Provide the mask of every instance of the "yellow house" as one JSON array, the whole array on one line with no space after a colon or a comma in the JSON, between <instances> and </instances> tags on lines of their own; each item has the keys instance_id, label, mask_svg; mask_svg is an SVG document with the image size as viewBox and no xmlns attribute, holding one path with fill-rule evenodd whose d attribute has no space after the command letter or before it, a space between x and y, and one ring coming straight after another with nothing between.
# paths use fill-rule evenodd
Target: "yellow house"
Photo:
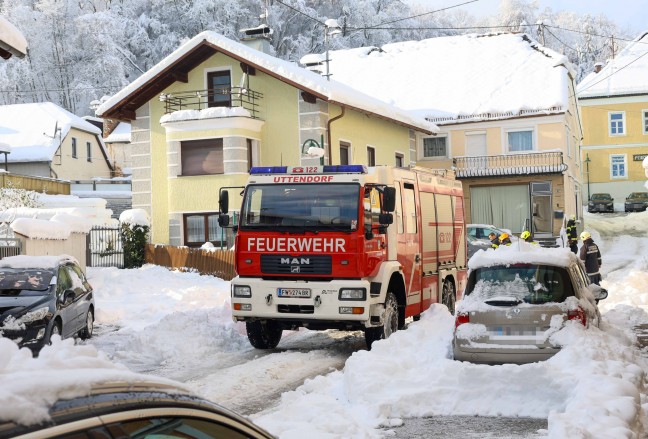
<instances>
[{"instance_id":1,"label":"yellow house","mask_svg":"<svg viewBox=\"0 0 648 439\"><path fill-rule=\"evenodd\" d=\"M163 244L197 246L210 242L219 245L226 240L225 233L218 226L218 194L221 187L241 186L245 184L250 166L343 164L390 165L407 166L416 159L416 138L431 134L437 129L432 123L345 86L265 53L268 41L263 38L250 38L243 45L213 32L203 32L189 41L98 108L97 115L114 122L118 120L131 123L131 148L133 207L148 210L152 220L151 242Z\"/></svg>"},{"instance_id":2,"label":"yellow house","mask_svg":"<svg viewBox=\"0 0 648 439\"><path fill-rule=\"evenodd\" d=\"M574 72L564 56L542 46L526 34L501 33L443 37L331 52L330 67L332 78L419 115L436 124L440 130L436 135L421 135L417 137L416 165L437 168L454 167L457 178L462 181L466 200L468 223L492 224L518 233L526 229L531 231L536 239L544 239L553 246L566 217L580 213L581 195L580 141L582 136L574 92ZM317 67L310 57L301 61L313 68Z\"/></svg>"},{"instance_id":3,"label":"yellow house","mask_svg":"<svg viewBox=\"0 0 648 439\"><path fill-rule=\"evenodd\" d=\"M584 136L581 158L583 165L584 179L588 194L599 193L610 193L615 200L616 210L623 210L623 201L633 191L646 191L644 170L641 163L648 155L648 56L648 32L643 34L621 51L617 57L611 60L604 66L597 65L597 68L578 84L577 95L581 113Z\"/></svg>"}]
</instances>

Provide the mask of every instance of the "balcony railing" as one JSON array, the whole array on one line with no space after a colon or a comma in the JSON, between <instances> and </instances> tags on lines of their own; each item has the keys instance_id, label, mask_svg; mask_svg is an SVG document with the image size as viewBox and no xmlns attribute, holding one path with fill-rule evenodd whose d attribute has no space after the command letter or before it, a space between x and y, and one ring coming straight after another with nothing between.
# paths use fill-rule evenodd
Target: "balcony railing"
<instances>
[{"instance_id":1,"label":"balcony railing","mask_svg":"<svg viewBox=\"0 0 648 439\"><path fill-rule=\"evenodd\" d=\"M455 157L456 177L461 178L482 177L537 174L560 173L564 172L568 167L563 161L563 152L542 152L540 153L533 153L502 155L493 156L459 157Z\"/></svg>"},{"instance_id":2,"label":"balcony railing","mask_svg":"<svg viewBox=\"0 0 648 439\"><path fill-rule=\"evenodd\" d=\"M262 93L258 92L242 87L232 87L218 90L202 90L188 91L176 93L164 93L159 96L159 100L164 103L166 114L181 110L201 110L212 107L216 107L243 108L249 111L252 118L259 119L259 107L260 101L263 97Z\"/></svg>"}]
</instances>

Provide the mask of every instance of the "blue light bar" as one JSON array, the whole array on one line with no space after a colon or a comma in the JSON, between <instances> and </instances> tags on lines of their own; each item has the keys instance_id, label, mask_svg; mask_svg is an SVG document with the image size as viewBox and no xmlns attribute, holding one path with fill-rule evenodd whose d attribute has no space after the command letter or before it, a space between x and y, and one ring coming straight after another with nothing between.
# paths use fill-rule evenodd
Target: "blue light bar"
<instances>
[{"instance_id":1,"label":"blue light bar","mask_svg":"<svg viewBox=\"0 0 648 439\"><path fill-rule=\"evenodd\" d=\"M270 167L252 167L250 170L250 175L271 174L287 174L287 166L272 166Z\"/></svg>"},{"instance_id":2,"label":"blue light bar","mask_svg":"<svg viewBox=\"0 0 648 439\"><path fill-rule=\"evenodd\" d=\"M327 165L323 167L323 173L361 173L365 174L369 171L365 165Z\"/></svg>"}]
</instances>

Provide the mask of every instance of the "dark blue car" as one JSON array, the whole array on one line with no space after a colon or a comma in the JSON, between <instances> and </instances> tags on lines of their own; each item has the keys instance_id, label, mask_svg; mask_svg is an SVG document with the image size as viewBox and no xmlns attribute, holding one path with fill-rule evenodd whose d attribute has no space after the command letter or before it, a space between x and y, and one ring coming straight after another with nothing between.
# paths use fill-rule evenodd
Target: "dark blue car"
<instances>
[{"instance_id":1,"label":"dark blue car","mask_svg":"<svg viewBox=\"0 0 648 439\"><path fill-rule=\"evenodd\" d=\"M4 257L0 262L0 335L14 341L21 347L27 347L36 355L45 344L49 344L52 336L58 335L62 338L75 337L86 339L92 337L95 311L93 291L76 259L68 255L54 256L21 256Z\"/></svg>"}]
</instances>

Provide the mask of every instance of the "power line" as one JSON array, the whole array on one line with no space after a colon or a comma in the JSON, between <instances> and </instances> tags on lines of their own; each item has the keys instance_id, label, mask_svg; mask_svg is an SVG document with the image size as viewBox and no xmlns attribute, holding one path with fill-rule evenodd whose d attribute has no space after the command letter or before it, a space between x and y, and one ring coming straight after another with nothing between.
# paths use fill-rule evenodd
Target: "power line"
<instances>
[{"instance_id":1,"label":"power line","mask_svg":"<svg viewBox=\"0 0 648 439\"><path fill-rule=\"evenodd\" d=\"M596 85L605 80L618 73L629 66L645 56L648 55L648 51L647 51L633 60L627 64L606 76L597 81L593 83L587 87L581 90L580 90L573 95L574 96L581 93L586 90L587 90L595 85Z\"/></svg>"},{"instance_id":2,"label":"power line","mask_svg":"<svg viewBox=\"0 0 648 439\"><path fill-rule=\"evenodd\" d=\"M279 0L274 0L278 3L302 15L318 23L323 26L326 26L324 22L305 13L294 7L283 2Z\"/></svg>"},{"instance_id":3,"label":"power line","mask_svg":"<svg viewBox=\"0 0 648 439\"><path fill-rule=\"evenodd\" d=\"M451 9L475 2L480 0L470 0L463 3L458 4L450 6L436 10L419 14L412 16L399 19L387 22L383 22L375 26L382 26L387 24L391 24L402 21L415 18L419 18L419 17L432 14L446 10ZM361 28L357 30L369 30L375 27L368 27L366 28Z\"/></svg>"}]
</instances>

